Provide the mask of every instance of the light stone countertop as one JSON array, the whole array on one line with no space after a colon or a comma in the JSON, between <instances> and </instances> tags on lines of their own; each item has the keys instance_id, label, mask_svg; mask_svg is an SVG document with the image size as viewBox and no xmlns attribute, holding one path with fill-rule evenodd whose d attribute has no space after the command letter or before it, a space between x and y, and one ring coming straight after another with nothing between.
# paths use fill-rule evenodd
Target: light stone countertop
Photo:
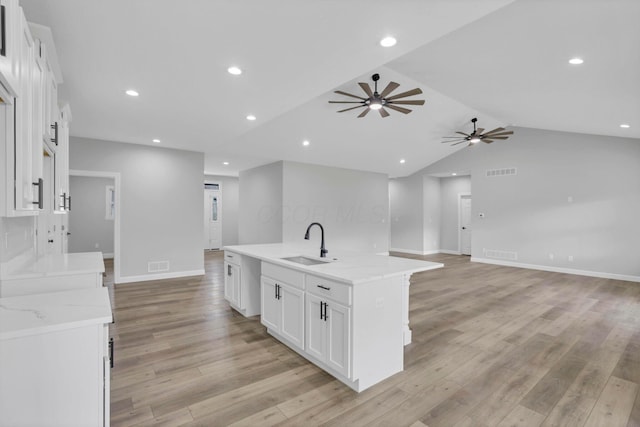
<instances>
[{"instance_id":1,"label":"light stone countertop","mask_svg":"<svg viewBox=\"0 0 640 427\"><path fill-rule=\"evenodd\" d=\"M268 262L325 278L341 281L352 285L395 276L442 268L445 264L390 256L341 251L330 252L325 259L318 256L319 248L311 251L309 246L279 243L274 244L239 245L225 246L224 250L259 259ZM305 265L281 259L282 258L300 255L311 258L331 261L326 263L313 265Z\"/></svg>"},{"instance_id":2,"label":"light stone countertop","mask_svg":"<svg viewBox=\"0 0 640 427\"><path fill-rule=\"evenodd\" d=\"M56 255L49 255L41 257L32 262L9 271L5 273L1 279L5 280L14 279L25 279L52 276L59 276L75 274L103 273L105 270L102 252L85 252L83 253L71 253Z\"/></svg>"},{"instance_id":3,"label":"light stone countertop","mask_svg":"<svg viewBox=\"0 0 640 427\"><path fill-rule=\"evenodd\" d=\"M112 313L108 289L103 287L70 291L0 298L0 340L5 340L99 324L112 323Z\"/></svg>"}]
</instances>

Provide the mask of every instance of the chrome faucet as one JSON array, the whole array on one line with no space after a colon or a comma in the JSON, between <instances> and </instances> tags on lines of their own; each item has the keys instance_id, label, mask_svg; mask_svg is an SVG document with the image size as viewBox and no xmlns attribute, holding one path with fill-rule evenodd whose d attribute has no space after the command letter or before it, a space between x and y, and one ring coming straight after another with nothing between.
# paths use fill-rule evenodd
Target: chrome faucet
<instances>
[{"instance_id":1,"label":"chrome faucet","mask_svg":"<svg viewBox=\"0 0 640 427\"><path fill-rule=\"evenodd\" d=\"M325 257L328 252L325 248L324 231L323 227L320 223L316 222L309 224L304 237L305 240L309 240L310 235L309 237L311 227L315 225L317 225L321 230L321 242L320 253L320 257Z\"/></svg>"}]
</instances>

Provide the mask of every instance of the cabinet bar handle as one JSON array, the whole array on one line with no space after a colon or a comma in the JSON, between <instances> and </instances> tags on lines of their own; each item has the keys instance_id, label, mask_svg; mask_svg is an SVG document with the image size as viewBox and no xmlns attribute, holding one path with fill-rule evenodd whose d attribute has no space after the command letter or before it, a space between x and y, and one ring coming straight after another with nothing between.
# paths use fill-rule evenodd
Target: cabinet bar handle
<instances>
[{"instance_id":1,"label":"cabinet bar handle","mask_svg":"<svg viewBox=\"0 0 640 427\"><path fill-rule=\"evenodd\" d=\"M0 7L0 21L1 33L0 56L6 56L6 27L5 10L5 6L3 5L1 6Z\"/></svg>"},{"instance_id":2,"label":"cabinet bar handle","mask_svg":"<svg viewBox=\"0 0 640 427\"><path fill-rule=\"evenodd\" d=\"M317 287L328 291L332 288L329 287L326 287L322 285L317 285Z\"/></svg>"},{"instance_id":3,"label":"cabinet bar handle","mask_svg":"<svg viewBox=\"0 0 640 427\"><path fill-rule=\"evenodd\" d=\"M62 206L58 206L64 210L66 210L66 193L64 193L60 196L62 199Z\"/></svg>"},{"instance_id":4,"label":"cabinet bar handle","mask_svg":"<svg viewBox=\"0 0 640 427\"><path fill-rule=\"evenodd\" d=\"M67 197L68 202L66 210L67 209L69 212L71 209L71 197L69 194Z\"/></svg>"},{"instance_id":5,"label":"cabinet bar handle","mask_svg":"<svg viewBox=\"0 0 640 427\"><path fill-rule=\"evenodd\" d=\"M228 276L231 276L232 274L231 265L228 265Z\"/></svg>"},{"instance_id":6,"label":"cabinet bar handle","mask_svg":"<svg viewBox=\"0 0 640 427\"><path fill-rule=\"evenodd\" d=\"M323 312L324 302L321 301L320 306L320 319L323 320Z\"/></svg>"},{"instance_id":7,"label":"cabinet bar handle","mask_svg":"<svg viewBox=\"0 0 640 427\"><path fill-rule=\"evenodd\" d=\"M43 190L44 192L43 185L43 179L39 177L38 182L31 183L35 186L38 186L38 201L32 202L32 204L37 205L39 209L43 209Z\"/></svg>"},{"instance_id":8,"label":"cabinet bar handle","mask_svg":"<svg viewBox=\"0 0 640 427\"><path fill-rule=\"evenodd\" d=\"M113 338L110 338L109 341L109 354L110 364L110 368L113 368L114 366L114 342Z\"/></svg>"},{"instance_id":9,"label":"cabinet bar handle","mask_svg":"<svg viewBox=\"0 0 640 427\"><path fill-rule=\"evenodd\" d=\"M54 131L54 136L55 137L51 138L51 142L54 142L57 147L58 143L58 122L53 122L55 123L51 125L51 127Z\"/></svg>"}]
</instances>

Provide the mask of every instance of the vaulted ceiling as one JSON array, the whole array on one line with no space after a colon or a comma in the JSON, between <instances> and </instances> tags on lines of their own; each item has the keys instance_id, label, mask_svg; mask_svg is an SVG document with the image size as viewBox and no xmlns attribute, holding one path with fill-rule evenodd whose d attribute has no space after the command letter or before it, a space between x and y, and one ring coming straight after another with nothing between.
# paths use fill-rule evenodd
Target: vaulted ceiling
<instances>
[{"instance_id":1,"label":"vaulted ceiling","mask_svg":"<svg viewBox=\"0 0 640 427\"><path fill-rule=\"evenodd\" d=\"M71 105L73 116L71 135L150 145L153 139L161 139L159 146L205 152L205 173L231 175L254 166L281 159L386 173L392 176L406 176L462 148L440 144L441 136L470 127L469 120L476 116L484 128L511 125L583 133L640 138L640 27L636 22L640 9L638 0L347 0L185 0L109 0L20 0L29 21L51 27L63 76L60 97ZM421 87L426 104L407 115L393 111L384 119L375 113L356 119L358 111L335 113L340 107L326 101L345 99L333 93L336 89L360 95L359 82L369 82L371 74L380 73L382 88L391 80L401 84L397 92ZM379 40L392 34L399 42L391 48L380 47ZM234 64L244 69L240 77L229 74L226 69ZM579 67L567 63L574 56L585 60ZM141 94L135 99L124 94L129 88ZM254 121L245 120L250 113L258 118Z\"/></svg>"}]
</instances>

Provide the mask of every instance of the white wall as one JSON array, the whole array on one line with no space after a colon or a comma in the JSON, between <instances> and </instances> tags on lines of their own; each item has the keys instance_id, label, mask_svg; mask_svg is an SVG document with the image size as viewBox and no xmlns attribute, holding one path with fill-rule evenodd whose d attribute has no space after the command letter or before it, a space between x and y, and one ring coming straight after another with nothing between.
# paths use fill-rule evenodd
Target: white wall
<instances>
[{"instance_id":1,"label":"white wall","mask_svg":"<svg viewBox=\"0 0 640 427\"><path fill-rule=\"evenodd\" d=\"M283 167L283 163L281 161L239 172L239 206L238 235L240 244L277 243L282 242Z\"/></svg>"},{"instance_id":2,"label":"white wall","mask_svg":"<svg viewBox=\"0 0 640 427\"><path fill-rule=\"evenodd\" d=\"M114 219L106 219L106 186L114 186L114 179L93 177L75 176L69 176L70 192L73 196L73 210L69 212L69 235L68 252L72 253L79 252L90 252L99 251L105 254L114 254Z\"/></svg>"},{"instance_id":3,"label":"white wall","mask_svg":"<svg viewBox=\"0 0 640 427\"><path fill-rule=\"evenodd\" d=\"M414 174L408 177L392 179L389 182L390 212L390 250L423 253L423 230L424 210L422 192L423 185L422 176Z\"/></svg>"},{"instance_id":4,"label":"white wall","mask_svg":"<svg viewBox=\"0 0 640 427\"><path fill-rule=\"evenodd\" d=\"M238 244L238 227L239 205L239 179L236 177L212 175L204 175L205 182L210 183L219 183L222 193L222 245L234 245Z\"/></svg>"},{"instance_id":5,"label":"white wall","mask_svg":"<svg viewBox=\"0 0 640 427\"><path fill-rule=\"evenodd\" d=\"M515 134L508 140L461 150L416 173L420 175L440 174L463 170L471 171L473 229L472 254L473 259L504 262L488 256L486 250L517 252L516 263L541 268L581 272L588 274L640 280L640 253L637 249L640 235L637 219L640 213L640 140L568 133L514 127ZM486 177L486 169L517 168L516 176ZM480 212L485 214L484 220L477 217Z\"/></svg>"},{"instance_id":6,"label":"white wall","mask_svg":"<svg viewBox=\"0 0 640 427\"><path fill-rule=\"evenodd\" d=\"M388 176L384 174L321 166L287 161L284 165L283 184L283 242L303 243L306 229L313 222L321 222L325 231L326 248L331 252L332 248L353 251L376 253L389 251L389 197ZM314 247L319 247L319 232L315 229L310 236Z\"/></svg>"},{"instance_id":7,"label":"white wall","mask_svg":"<svg viewBox=\"0 0 640 427\"><path fill-rule=\"evenodd\" d=\"M70 143L70 169L121 173L120 209L121 219L120 242L121 271L122 281L145 280L157 275L148 272L148 261L170 261L170 270L161 274L165 277L175 277L183 275L203 274L204 258L202 247L203 219L203 179L204 155L200 153L139 145L72 137Z\"/></svg>"},{"instance_id":8,"label":"white wall","mask_svg":"<svg viewBox=\"0 0 640 427\"><path fill-rule=\"evenodd\" d=\"M423 180L422 199L424 208L423 211L423 253L433 253L438 252L441 247L441 228L442 224L441 211L441 192L440 179L428 176L422 176Z\"/></svg>"},{"instance_id":9,"label":"white wall","mask_svg":"<svg viewBox=\"0 0 640 427\"><path fill-rule=\"evenodd\" d=\"M440 216L441 220L440 229L440 250L459 252L459 195L463 193L467 194L471 193L471 180L470 176L458 176L456 177L450 177L440 178ZM472 207L473 205L473 195L472 197Z\"/></svg>"}]
</instances>

